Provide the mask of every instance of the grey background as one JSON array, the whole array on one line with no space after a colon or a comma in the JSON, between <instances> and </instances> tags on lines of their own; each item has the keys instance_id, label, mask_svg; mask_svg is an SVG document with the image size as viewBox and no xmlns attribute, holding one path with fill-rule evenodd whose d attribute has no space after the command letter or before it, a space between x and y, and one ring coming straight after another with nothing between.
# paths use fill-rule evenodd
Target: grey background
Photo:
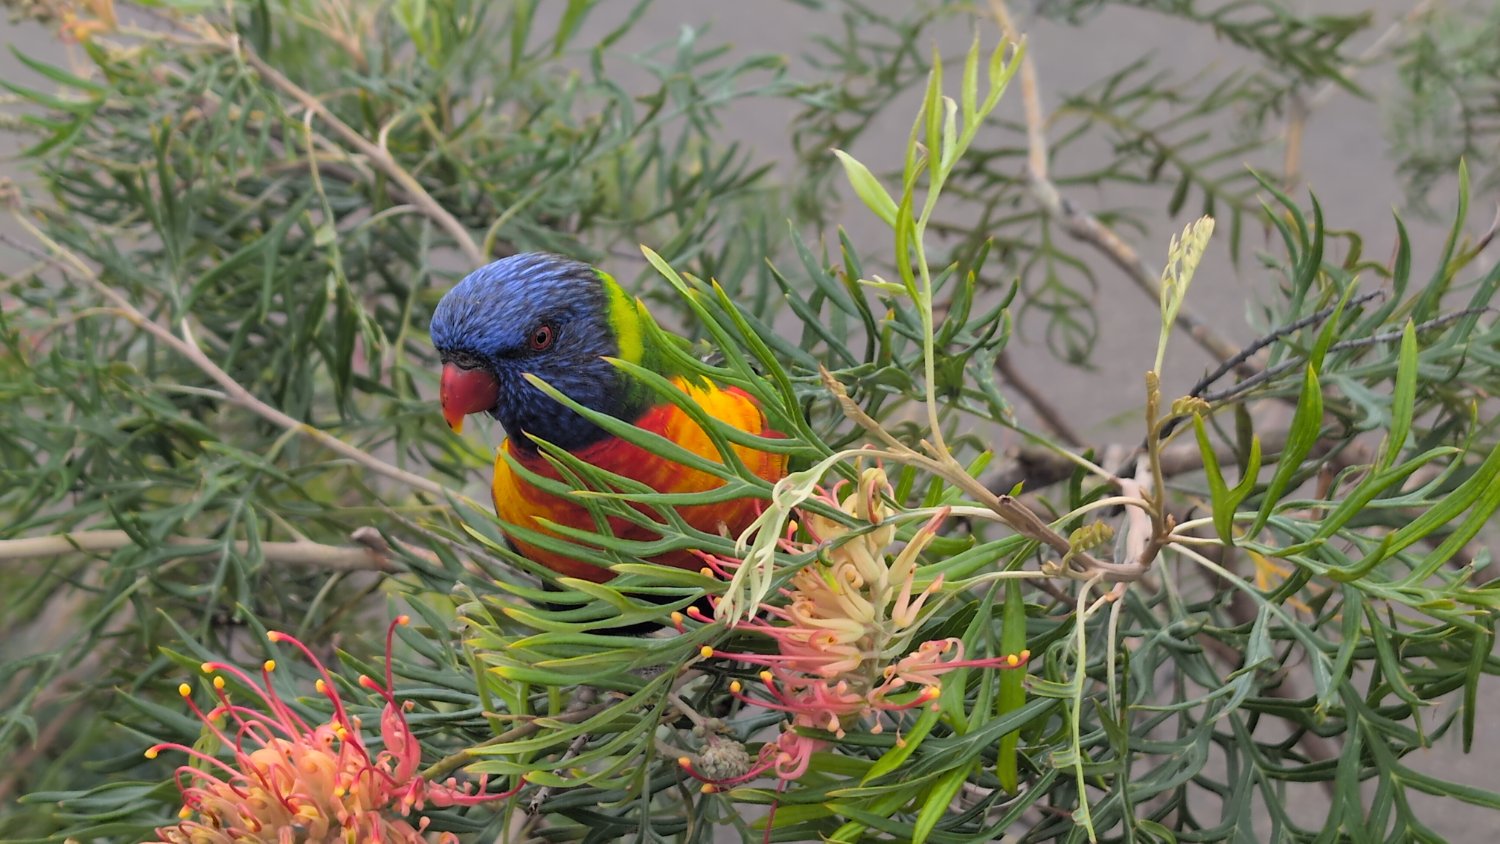
<instances>
[{"instance_id":1,"label":"grey background","mask_svg":"<svg viewBox=\"0 0 1500 844\"><path fill-rule=\"evenodd\" d=\"M1138 429L1135 413L1141 405L1142 376L1155 354L1157 307L1110 267L1099 264L1101 333L1091 372L1061 365L1029 337L1011 346L1017 363L1031 380L1040 384L1086 438L1103 442ZM1303 163L1304 183L1318 194L1330 226L1362 232L1367 255L1384 257L1395 244L1391 210L1403 201L1382 134L1381 105L1393 79L1373 71L1359 77L1372 101L1340 93L1314 114L1307 127ZM1017 2L1014 9L1037 64L1044 107L1057 103L1057 91L1077 90L1150 51L1188 71L1209 64L1225 69L1243 63L1247 57L1199 30L1145 11L1109 9L1078 29L1049 24L1028 15L1030 4ZM786 52L794 72L807 69L799 54L808 33L837 26L837 19L787 2L731 2L727 0L661 0L621 47L632 51L674 37L681 26L711 26L710 38L730 41L741 52ZM1220 237L1194 283L1188 304L1230 340L1243 341L1258 333L1245 323L1246 303L1269 284L1250 259L1231 269ZM1492 789L1500 789L1500 774L1493 760L1500 751L1500 715L1482 712L1474 754L1460 753L1456 729L1433 748L1407 759L1417 769ZM744 103L724 117L728 130L754 144L764 157L785 162L791 159L788 105L765 101ZM1429 826L1455 843L1492 839L1497 816L1480 808L1412 793ZM0 21L0 76L35 85L46 86L14 59L9 46L60 64L75 60L44 29ZM1076 191L1070 198L1079 203L1125 202L1154 214L1152 237L1131 240L1150 265L1161 266L1169 236L1191 218L1165 219L1161 192L1144 191L1103 197ZM873 165L898 162L916 101L896 105L852 153ZM1360 49L1413 5L1395 0L1304 0L1287 4L1320 14L1374 9L1377 23L1357 41ZM1182 394L1209 362L1186 337L1176 337L1165 375L1166 395ZM1415 268L1420 273L1438 258L1447 229L1438 223L1403 214L1413 239ZM883 233L867 212L854 203L845 203L842 221L859 243L880 244ZM1321 789L1311 784L1292 796L1294 815L1314 824L1325 811ZM0 137L0 176L26 181L24 170L12 157L19 146L13 137ZM966 46L975 24L956 20L943 29L941 46L950 53ZM1478 233L1493 214L1496 197L1474 197L1470 232ZM1445 213L1454 206L1452 185L1442 185L1433 203ZM1001 108L1019 117L1020 100L1013 88ZM1480 699L1500 700L1500 684L1490 680ZM1247 256L1261 245L1259 234L1247 225ZM600 14L588 25L601 33L609 27L608 14ZM1261 163L1279 163L1281 150L1268 148ZM0 272L17 257L0 246ZM997 30L987 21L979 25L985 39L993 41ZM1496 249L1478 259L1481 272L1494 263ZM605 10L623 16L633 4L620 3ZM1447 712L1427 712L1425 723L1437 724Z\"/></svg>"}]
</instances>

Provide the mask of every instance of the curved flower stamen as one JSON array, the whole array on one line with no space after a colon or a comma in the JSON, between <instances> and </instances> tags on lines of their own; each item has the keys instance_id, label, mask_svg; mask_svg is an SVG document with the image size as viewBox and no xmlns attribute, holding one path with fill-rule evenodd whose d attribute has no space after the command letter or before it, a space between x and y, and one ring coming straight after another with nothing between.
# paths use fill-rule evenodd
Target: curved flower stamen
<instances>
[{"instance_id":1,"label":"curved flower stamen","mask_svg":"<svg viewBox=\"0 0 1500 844\"><path fill-rule=\"evenodd\" d=\"M390 844L426 844L427 818L411 823L406 817L429 803L436 806L470 805L514 796L525 782L504 793L485 792L486 777L473 784L428 781L419 775L421 748L404 717L411 704L400 705L394 696L391 652L395 627L409 622L401 615L386 630L385 685L362 676L358 684L384 699L380 728L381 751L371 755L360 719L348 714L331 675L307 646L288 634L272 631L268 639L294 647L312 662L320 676L314 687L332 706L329 721L310 727L276 692L270 677L276 666L272 659L263 663L260 683L234 665L206 661L202 670L209 675L219 704L205 714L192 699L192 688L184 682L178 691L208 732L234 757L229 761L179 743L159 743L145 751L149 759L166 749L184 753L197 764L180 766L174 775L183 799L178 824L156 830L163 844L267 844L293 841L354 840ZM248 688L264 711L230 702L223 674ZM442 833L439 842L457 842L452 833ZM233 722L232 736L219 722Z\"/></svg>"},{"instance_id":2,"label":"curved flower stamen","mask_svg":"<svg viewBox=\"0 0 1500 844\"><path fill-rule=\"evenodd\" d=\"M772 771L784 783L805 774L814 753L826 746L826 741L798 732L803 728L841 736L861 722L880 733L903 712L937 704L943 674L963 668L1017 668L1027 663L1029 652L982 659L965 659L963 643L955 637L913 644L928 598L942 590L942 576L918 589L918 557L931 545L948 513L945 507L928 520L893 559L886 551L897 537L886 502L893 492L882 469L865 469L849 494L839 499L846 480L816 493L815 498L850 515L860 526L854 528L812 512L803 513L802 525L816 544L796 543L791 533L782 543L783 550L817 558L791 575L784 605L762 605L758 614L739 625L774 639L775 653L743 653L704 648L704 657L722 657L762 667L760 693L750 695L738 680L731 684L730 693L743 702L788 714L789 721L777 741L763 746L757 764L744 774L721 780L708 779L685 759L684 770L708 784L705 789L742 784ZM741 563L700 553L708 573L729 578ZM708 617L690 608L687 616L708 624Z\"/></svg>"}]
</instances>

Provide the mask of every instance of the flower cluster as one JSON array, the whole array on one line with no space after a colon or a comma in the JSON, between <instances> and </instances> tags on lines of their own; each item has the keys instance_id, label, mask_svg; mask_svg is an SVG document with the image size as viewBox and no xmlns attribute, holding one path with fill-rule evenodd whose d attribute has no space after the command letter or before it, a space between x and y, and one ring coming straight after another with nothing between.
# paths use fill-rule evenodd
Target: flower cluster
<instances>
[{"instance_id":1,"label":"flower cluster","mask_svg":"<svg viewBox=\"0 0 1500 844\"><path fill-rule=\"evenodd\" d=\"M338 840L411 844L425 841L426 817L413 826L406 817L430 804L439 807L473 804L512 796L515 792L485 793L483 778L475 790L452 779L440 784L419 776L421 749L404 716L407 706L398 705L393 694L390 653L395 626L409 623L402 615L387 629L385 685L361 675L359 685L380 695L386 701L380 720L381 751L371 754L358 717L349 715L327 670L304 644L290 635L273 631L267 635L272 642L289 644L310 659L320 675L315 688L333 707L329 721L311 727L275 691L270 677L276 663L266 660L259 683L234 665L208 661L201 667L211 680L219 704L205 713L192 701L190 685L183 683L178 689L214 741L233 752L229 763L214 754L175 743L160 743L145 751L149 759L168 748L188 754L191 763L177 768L176 779L183 798L179 824L156 830L165 844L215 844ZM258 707L232 703L225 690L225 674L252 690ZM452 834L444 834L440 841L457 841Z\"/></svg>"},{"instance_id":2,"label":"flower cluster","mask_svg":"<svg viewBox=\"0 0 1500 844\"><path fill-rule=\"evenodd\" d=\"M119 25L114 0L16 0L7 3L13 19L30 19L44 25L56 26L65 42L87 43L93 36L115 31Z\"/></svg>"},{"instance_id":3,"label":"flower cluster","mask_svg":"<svg viewBox=\"0 0 1500 844\"><path fill-rule=\"evenodd\" d=\"M881 733L888 718L931 703L940 695L940 676L967 667L1017 668L1027 662L1029 652L985 659L965 659L964 644L954 637L913 644L928 599L943 588L940 575L919 591L916 586L917 559L935 538L948 511L937 512L892 559L887 552L897 536L885 501L892 491L883 470L873 467L862 472L855 490L839 501L839 487L818 492L820 500L852 516L857 528L814 513L806 513L803 526L814 543L797 543L793 524L781 546L793 554L818 549L818 561L795 571L778 604L762 604L761 615L739 625L774 639L776 653L737 653L705 648L704 657L720 657L760 666L764 695L751 697L739 682L732 683L731 692L746 702L787 713L791 722L775 743L766 745L757 764L731 778L715 777L685 758L682 763L692 774L716 786L743 783L771 771L784 780L799 778L824 742L797 732L799 727L825 731L841 737L858 723L867 723L871 732ZM704 554L709 573L727 577L737 563ZM701 612L688 610L695 619L708 621Z\"/></svg>"}]
</instances>

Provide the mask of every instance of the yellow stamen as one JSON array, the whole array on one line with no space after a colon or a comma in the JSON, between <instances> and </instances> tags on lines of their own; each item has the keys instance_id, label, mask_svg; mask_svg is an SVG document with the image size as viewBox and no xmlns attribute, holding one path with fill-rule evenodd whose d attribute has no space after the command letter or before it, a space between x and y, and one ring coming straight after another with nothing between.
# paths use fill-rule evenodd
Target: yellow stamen
<instances>
[{"instance_id":1,"label":"yellow stamen","mask_svg":"<svg viewBox=\"0 0 1500 844\"><path fill-rule=\"evenodd\" d=\"M216 670L214 663L204 661L200 667L202 672L206 674L213 674Z\"/></svg>"},{"instance_id":2,"label":"yellow stamen","mask_svg":"<svg viewBox=\"0 0 1500 844\"><path fill-rule=\"evenodd\" d=\"M263 664L263 668L267 673L275 671L276 663L274 659L268 659Z\"/></svg>"},{"instance_id":3,"label":"yellow stamen","mask_svg":"<svg viewBox=\"0 0 1500 844\"><path fill-rule=\"evenodd\" d=\"M275 630L271 631L268 631L266 635L268 640L273 643L278 643L282 641L285 635Z\"/></svg>"},{"instance_id":4,"label":"yellow stamen","mask_svg":"<svg viewBox=\"0 0 1500 844\"><path fill-rule=\"evenodd\" d=\"M321 694L327 694L327 686L323 679L320 678L315 681L315 690Z\"/></svg>"},{"instance_id":5,"label":"yellow stamen","mask_svg":"<svg viewBox=\"0 0 1500 844\"><path fill-rule=\"evenodd\" d=\"M226 684L222 676L215 676L213 679L213 685L215 689L221 691L225 688Z\"/></svg>"},{"instance_id":6,"label":"yellow stamen","mask_svg":"<svg viewBox=\"0 0 1500 844\"><path fill-rule=\"evenodd\" d=\"M184 820L190 818L192 814L192 810L188 806L183 806L178 813L179 818L184 819Z\"/></svg>"},{"instance_id":7,"label":"yellow stamen","mask_svg":"<svg viewBox=\"0 0 1500 844\"><path fill-rule=\"evenodd\" d=\"M144 753L145 759L155 759L159 754L158 748L153 747L147 749Z\"/></svg>"},{"instance_id":8,"label":"yellow stamen","mask_svg":"<svg viewBox=\"0 0 1500 844\"><path fill-rule=\"evenodd\" d=\"M705 659L714 657L714 650L712 647L704 645L700 650L700 656Z\"/></svg>"},{"instance_id":9,"label":"yellow stamen","mask_svg":"<svg viewBox=\"0 0 1500 844\"><path fill-rule=\"evenodd\" d=\"M178 688L180 696L187 698L191 696L191 686L186 683L181 683Z\"/></svg>"},{"instance_id":10,"label":"yellow stamen","mask_svg":"<svg viewBox=\"0 0 1500 844\"><path fill-rule=\"evenodd\" d=\"M679 766L685 769L689 769L693 766L690 758L686 756L678 757L677 763L678 761Z\"/></svg>"},{"instance_id":11,"label":"yellow stamen","mask_svg":"<svg viewBox=\"0 0 1500 844\"><path fill-rule=\"evenodd\" d=\"M717 787L711 783L704 783L701 788L701 793L706 794L712 794L718 791Z\"/></svg>"},{"instance_id":12,"label":"yellow stamen","mask_svg":"<svg viewBox=\"0 0 1500 844\"><path fill-rule=\"evenodd\" d=\"M712 569L706 566L699 569L699 573L707 577L713 577L714 573Z\"/></svg>"},{"instance_id":13,"label":"yellow stamen","mask_svg":"<svg viewBox=\"0 0 1500 844\"><path fill-rule=\"evenodd\" d=\"M769 670L763 670L758 675L761 680L769 686L774 681L774 674Z\"/></svg>"},{"instance_id":14,"label":"yellow stamen","mask_svg":"<svg viewBox=\"0 0 1500 844\"><path fill-rule=\"evenodd\" d=\"M1023 649L1020 653L1020 657L1023 659L1029 659L1031 652L1027 649Z\"/></svg>"},{"instance_id":15,"label":"yellow stamen","mask_svg":"<svg viewBox=\"0 0 1500 844\"><path fill-rule=\"evenodd\" d=\"M737 694L742 692L743 687L739 680L733 680L730 685L731 692Z\"/></svg>"},{"instance_id":16,"label":"yellow stamen","mask_svg":"<svg viewBox=\"0 0 1500 844\"><path fill-rule=\"evenodd\" d=\"M1018 655L1014 654L1011 654L1006 657L1006 662L1009 667L1015 667L1019 665L1020 659Z\"/></svg>"},{"instance_id":17,"label":"yellow stamen","mask_svg":"<svg viewBox=\"0 0 1500 844\"><path fill-rule=\"evenodd\" d=\"M684 616L681 612L676 611L672 612L670 617L675 627L676 626L681 626L684 620Z\"/></svg>"},{"instance_id":18,"label":"yellow stamen","mask_svg":"<svg viewBox=\"0 0 1500 844\"><path fill-rule=\"evenodd\" d=\"M402 614L404 615L397 616L395 620L398 625L402 626L406 626L410 624L410 616Z\"/></svg>"}]
</instances>

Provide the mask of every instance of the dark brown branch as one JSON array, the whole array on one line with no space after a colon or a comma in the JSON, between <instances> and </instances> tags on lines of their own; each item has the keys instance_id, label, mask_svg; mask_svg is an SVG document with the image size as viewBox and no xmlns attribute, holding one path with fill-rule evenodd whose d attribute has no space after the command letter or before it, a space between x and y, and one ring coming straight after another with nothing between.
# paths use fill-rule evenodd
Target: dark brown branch
<instances>
[{"instance_id":1,"label":"dark brown branch","mask_svg":"<svg viewBox=\"0 0 1500 844\"><path fill-rule=\"evenodd\" d=\"M1308 360L1299 357L1266 369L1223 390L1201 396L1204 400L1215 404L1241 396L1252 388L1305 365ZM1395 330L1367 337L1347 340L1330 345L1327 351L1334 352L1398 341L1402 338L1405 330ZM1416 330L1420 332L1443 327L1473 314L1488 312L1490 308L1467 308L1417 325Z\"/></svg>"},{"instance_id":2,"label":"dark brown branch","mask_svg":"<svg viewBox=\"0 0 1500 844\"><path fill-rule=\"evenodd\" d=\"M1300 319L1277 328L1242 348L1232 359L1223 362L1220 366L1200 379L1189 392L1187 396L1200 397L1208 387L1232 371L1241 363L1248 361L1250 357L1263 348L1282 338L1304 328L1321 322L1333 313L1339 306L1333 305ZM1384 295L1384 291L1377 290L1358 296L1348 304L1354 306Z\"/></svg>"},{"instance_id":3,"label":"dark brown branch","mask_svg":"<svg viewBox=\"0 0 1500 844\"><path fill-rule=\"evenodd\" d=\"M1039 446L1027 446L1020 449L1009 464L989 477L986 485L993 491L1008 492L1019 483L1030 493L1067 479L1078 466L1052 449ZM1161 467L1164 478L1199 470L1203 467L1202 454L1194 442L1174 445L1161 451ZM1261 438L1263 451L1268 461L1284 447L1287 434L1286 430L1275 430ZM1234 450L1226 444L1218 444L1214 453L1221 463L1232 463L1237 459ZM1123 465L1122 472L1133 471L1134 459L1128 459Z\"/></svg>"}]
</instances>

